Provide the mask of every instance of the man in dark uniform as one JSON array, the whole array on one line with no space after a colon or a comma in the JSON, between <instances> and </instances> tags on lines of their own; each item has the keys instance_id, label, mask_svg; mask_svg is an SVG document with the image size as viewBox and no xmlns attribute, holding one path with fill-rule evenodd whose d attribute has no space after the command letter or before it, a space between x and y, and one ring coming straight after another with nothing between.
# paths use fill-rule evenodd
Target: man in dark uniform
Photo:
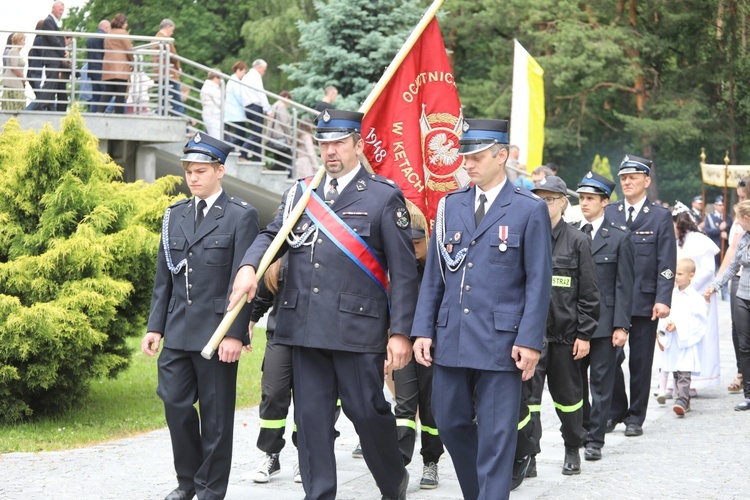
<instances>
[{"instance_id":1,"label":"man in dark uniform","mask_svg":"<svg viewBox=\"0 0 750 500\"><path fill-rule=\"evenodd\" d=\"M527 402L531 408L540 408L544 385L546 380L560 423L565 449L562 475L580 474L580 449L584 443L585 432L583 428L583 392L579 361L589 354L590 340L596 330L599 313L599 296L593 264L590 239L567 223L562 216L568 205L566 185L562 179L553 175L548 175L537 183L533 191L546 202L552 227L552 291L546 325L545 343L538 366L532 379L523 384L530 389L531 397ZM542 429L539 411L532 411L532 417L535 421L534 430L537 434L537 454L541 451L539 445ZM535 459L529 467L535 467Z\"/></svg>"},{"instance_id":2,"label":"man in dark uniform","mask_svg":"<svg viewBox=\"0 0 750 500\"><path fill-rule=\"evenodd\" d=\"M706 234L721 250L715 257L716 270L718 271L724 254L728 248L729 244L728 239L728 235L732 225L732 218L726 214L723 196L717 196L714 202L714 210L711 214L707 214L705 218L703 228Z\"/></svg>"},{"instance_id":3,"label":"man in dark uniform","mask_svg":"<svg viewBox=\"0 0 750 500\"><path fill-rule=\"evenodd\" d=\"M584 218L577 226L592 239L592 252L600 296L600 315L597 328L590 342L589 356L581 360L581 367L584 395L583 419L586 434L584 458L589 461L601 459L601 449L604 445L606 424L609 414L615 377L617 347L622 347L627 340L632 310L634 271L633 245L629 233L622 227L616 225L603 215L615 186L614 182L594 172L588 172L579 184L577 191L580 195L579 205ZM589 386L591 395L589 403Z\"/></svg>"},{"instance_id":4,"label":"man in dark uniform","mask_svg":"<svg viewBox=\"0 0 750 500\"><path fill-rule=\"evenodd\" d=\"M251 205L237 198L228 196L221 188L225 160L232 148L217 139L198 133L186 145L182 159L187 184L194 197L173 204L165 213L147 334L142 341L142 351L151 357L158 352L160 340L165 339L158 361L158 393L164 403L167 423L170 431L176 472L179 486L167 496L167 500L191 499L195 494L201 499L222 499L226 494L231 464L237 369L243 343L248 344L249 307L238 317L219 346L218 355L207 361L201 355L201 351L223 318L234 278L242 257L259 232L258 213ZM200 416L193 405L200 402Z\"/></svg>"},{"instance_id":5,"label":"man in dark uniform","mask_svg":"<svg viewBox=\"0 0 750 500\"><path fill-rule=\"evenodd\" d=\"M36 36L33 43L35 58L29 60L28 80L35 92L35 99L27 106L27 110L65 111L66 103L61 102L55 103L55 97L60 89L65 89L66 82L61 80L60 71L65 64L69 69L70 63L66 59L65 40L63 36L45 34ZM52 11L43 21L39 29L47 31L60 31L65 4L61 1L55 1L52 6Z\"/></svg>"},{"instance_id":6,"label":"man in dark uniform","mask_svg":"<svg viewBox=\"0 0 750 500\"><path fill-rule=\"evenodd\" d=\"M646 190L650 184L651 160L627 155L620 165L619 176L625 200L606 206L605 217L616 225L628 227L634 246L635 276L634 280L631 325L629 335L630 405L626 394L624 378L621 364L625 358L623 350L619 348L614 391L606 431L612 430L620 421L626 424L625 436L639 436L643 434L642 426L647 412L657 321L669 315L676 262L676 242L671 214L668 209L647 199Z\"/></svg>"},{"instance_id":7,"label":"man in dark uniform","mask_svg":"<svg viewBox=\"0 0 750 500\"><path fill-rule=\"evenodd\" d=\"M451 455L464 498L496 500L509 497L518 429L522 382L533 375L541 351L551 287L550 219L545 204L527 190L512 185L505 176L505 165L508 155L508 122L504 120L466 120L459 150L465 161L465 169L476 187L461 189L444 197L438 205L433 244L429 250L412 335L416 360L427 367L434 361L429 349L435 344L432 409L442 439Z\"/></svg>"},{"instance_id":8,"label":"man in dark uniform","mask_svg":"<svg viewBox=\"0 0 750 500\"><path fill-rule=\"evenodd\" d=\"M334 425L336 401L340 396L343 410L353 423L359 435L364 458L384 498L405 498L409 479L399 451L395 419L383 394L384 368L400 369L410 360L411 352L410 333L416 300L417 274L408 213L402 192L392 181L367 172L358 160L365 144L360 136L362 113L327 109L318 117L315 137L319 143L326 174L277 256L288 252L288 272L274 335L276 342L293 346L293 376L300 470L306 497L318 500L335 498L337 486L334 447ZM242 261L232 294L231 310L246 292L251 299L257 288L255 269L310 179L303 179L286 193L276 219L263 230Z\"/></svg>"}]
</instances>

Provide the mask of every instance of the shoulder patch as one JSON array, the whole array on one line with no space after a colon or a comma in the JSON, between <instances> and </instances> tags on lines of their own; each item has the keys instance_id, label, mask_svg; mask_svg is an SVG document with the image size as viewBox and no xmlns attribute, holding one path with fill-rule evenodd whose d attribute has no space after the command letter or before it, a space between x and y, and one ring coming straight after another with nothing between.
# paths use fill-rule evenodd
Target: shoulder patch
<instances>
[{"instance_id":1,"label":"shoulder patch","mask_svg":"<svg viewBox=\"0 0 750 500\"><path fill-rule=\"evenodd\" d=\"M173 208L190 202L191 200L191 198L185 198L180 200L170 205L169 208Z\"/></svg>"},{"instance_id":2,"label":"shoulder patch","mask_svg":"<svg viewBox=\"0 0 750 500\"><path fill-rule=\"evenodd\" d=\"M670 280L674 277L674 273L668 268L666 269L660 273L665 279Z\"/></svg>"},{"instance_id":3,"label":"shoulder patch","mask_svg":"<svg viewBox=\"0 0 750 500\"><path fill-rule=\"evenodd\" d=\"M395 208L394 214L395 218L395 223L397 227L401 229L405 229L409 227L410 223L409 213L406 206L400 206Z\"/></svg>"}]
</instances>

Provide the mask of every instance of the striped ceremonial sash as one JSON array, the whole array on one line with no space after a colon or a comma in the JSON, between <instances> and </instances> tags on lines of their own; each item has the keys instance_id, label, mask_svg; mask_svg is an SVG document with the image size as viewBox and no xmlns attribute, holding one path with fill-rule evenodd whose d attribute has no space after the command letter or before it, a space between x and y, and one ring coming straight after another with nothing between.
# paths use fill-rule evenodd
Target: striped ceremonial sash
<instances>
[{"instance_id":1,"label":"striped ceremonial sash","mask_svg":"<svg viewBox=\"0 0 750 500\"><path fill-rule=\"evenodd\" d=\"M324 232L333 243L372 279L384 293L388 295L388 277L386 269L363 239L356 233L313 191L306 209L307 214L320 230ZM300 180L303 191L310 180Z\"/></svg>"}]
</instances>

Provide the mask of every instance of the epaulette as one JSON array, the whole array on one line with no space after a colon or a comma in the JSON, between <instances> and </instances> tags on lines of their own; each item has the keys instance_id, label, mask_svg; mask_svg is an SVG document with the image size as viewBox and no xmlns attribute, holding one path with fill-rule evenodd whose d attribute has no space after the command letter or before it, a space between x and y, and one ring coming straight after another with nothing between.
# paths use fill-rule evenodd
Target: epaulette
<instances>
[{"instance_id":1,"label":"epaulette","mask_svg":"<svg viewBox=\"0 0 750 500\"><path fill-rule=\"evenodd\" d=\"M659 203L654 202L650 202L650 206L655 208L664 210L669 211L669 209L661 204Z\"/></svg>"},{"instance_id":2,"label":"epaulette","mask_svg":"<svg viewBox=\"0 0 750 500\"><path fill-rule=\"evenodd\" d=\"M230 202L241 207L246 209L250 207L250 204L238 197L232 196L230 197L229 198L229 202Z\"/></svg>"},{"instance_id":3,"label":"epaulette","mask_svg":"<svg viewBox=\"0 0 750 500\"><path fill-rule=\"evenodd\" d=\"M174 208L181 205L188 203L193 200L191 199L193 198L184 198L170 205L169 208Z\"/></svg>"},{"instance_id":4,"label":"epaulette","mask_svg":"<svg viewBox=\"0 0 750 500\"><path fill-rule=\"evenodd\" d=\"M399 187L397 183L391 179L378 175L379 174L368 173L368 177L373 180L380 183L388 185L394 188L398 188Z\"/></svg>"},{"instance_id":5,"label":"epaulette","mask_svg":"<svg viewBox=\"0 0 750 500\"><path fill-rule=\"evenodd\" d=\"M610 222L610 228L614 228L624 233L629 233L629 231L626 226L618 225L613 222Z\"/></svg>"},{"instance_id":6,"label":"epaulette","mask_svg":"<svg viewBox=\"0 0 750 500\"><path fill-rule=\"evenodd\" d=\"M469 191L471 188L470 184L459 188L453 191L446 194L445 197Z\"/></svg>"},{"instance_id":7,"label":"epaulette","mask_svg":"<svg viewBox=\"0 0 750 500\"><path fill-rule=\"evenodd\" d=\"M529 190L521 187L520 186L516 186L515 188L514 186L514 193L517 194L521 195L534 200L538 201L542 199L537 195Z\"/></svg>"}]
</instances>

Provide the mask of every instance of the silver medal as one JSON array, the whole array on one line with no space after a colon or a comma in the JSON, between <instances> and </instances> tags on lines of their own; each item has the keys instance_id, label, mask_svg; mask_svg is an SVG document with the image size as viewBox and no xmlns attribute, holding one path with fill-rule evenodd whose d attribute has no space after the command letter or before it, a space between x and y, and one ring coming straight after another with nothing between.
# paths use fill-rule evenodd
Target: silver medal
<instances>
[{"instance_id":1,"label":"silver medal","mask_svg":"<svg viewBox=\"0 0 750 500\"><path fill-rule=\"evenodd\" d=\"M499 248L498 246L500 252L505 252L507 249L507 244L504 242L503 242L499 244Z\"/></svg>"}]
</instances>

